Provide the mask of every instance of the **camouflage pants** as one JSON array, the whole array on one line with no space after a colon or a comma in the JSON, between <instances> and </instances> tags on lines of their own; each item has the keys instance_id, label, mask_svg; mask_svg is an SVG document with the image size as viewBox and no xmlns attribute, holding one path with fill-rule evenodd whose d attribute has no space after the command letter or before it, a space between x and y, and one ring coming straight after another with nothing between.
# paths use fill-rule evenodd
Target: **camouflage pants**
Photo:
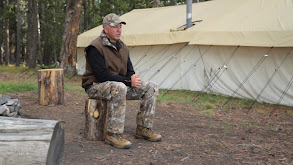
<instances>
[{"instance_id":1,"label":"camouflage pants","mask_svg":"<svg viewBox=\"0 0 293 165\"><path fill-rule=\"evenodd\" d=\"M108 100L108 117L106 121L107 123L107 131L114 133L123 133L124 129L125 116L126 106L126 100L140 100L140 110L137 115L136 124L144 127L151 128L153 125L153 121L158 93L158 88L156 84L152 82L142 82L142 85L138 88L129 87L124 84L120 82L110 81L102 83L95 83L89 88L86 91L90 98L95 99L103 99Z\"/></svg>"}]
</instances>

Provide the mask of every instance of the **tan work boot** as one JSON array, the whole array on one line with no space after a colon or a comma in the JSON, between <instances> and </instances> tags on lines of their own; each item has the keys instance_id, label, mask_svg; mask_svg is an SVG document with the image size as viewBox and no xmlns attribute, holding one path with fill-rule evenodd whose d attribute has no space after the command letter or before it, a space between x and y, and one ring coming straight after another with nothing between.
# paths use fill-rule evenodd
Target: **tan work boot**
<instances>
[{"instance_id":1,"label":"tan work boot","mask_svg":"<svg viewBox=\"0 0 293 165\"><path fill-rule=\"evenodd\" d=\"M162 136L159 134L154 133L154 131L150 128L146 128L141 126L137 126L136 131L136 136L134 136L138 139L143 139L154 142L158 142L162 140Z\"/></svg>"},{"instance_id":2,"label":"tan work boot","mask_svg":"<svg viewBox=\"0 0 293 165\"><path fill-rule=\"evenodd\" d=\"M113 146L120 149L127 149L131 147L131 142L129 141L124 139L121 134L114 134L116 133L107 132L105 138L105 143Z\"/></svg>"}]
</instances>

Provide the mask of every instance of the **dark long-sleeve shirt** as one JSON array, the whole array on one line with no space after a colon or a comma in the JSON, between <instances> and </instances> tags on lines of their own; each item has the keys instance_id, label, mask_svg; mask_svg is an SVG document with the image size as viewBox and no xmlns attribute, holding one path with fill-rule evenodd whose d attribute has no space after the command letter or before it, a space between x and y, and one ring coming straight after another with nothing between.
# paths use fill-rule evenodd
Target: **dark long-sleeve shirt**
<instances>
[{"instance_id":1,"label":"dark long-sleeve shirt","mask_svg":"<svg viewBox=\"0 0 293 165\"><path fill-rule=\"evenodd\" d=\"M106 69L106 65L104 57L101 54L94 46L89 46L86 51L88 60L92 69L96 79L100 82L113 81L121 82L128 86L131 86L131 77L134 73L135 74L132 63L129 56L128 55L127 68L127 73L125 77L120 75L113 74Z\"/></svg>"}]
</instances>

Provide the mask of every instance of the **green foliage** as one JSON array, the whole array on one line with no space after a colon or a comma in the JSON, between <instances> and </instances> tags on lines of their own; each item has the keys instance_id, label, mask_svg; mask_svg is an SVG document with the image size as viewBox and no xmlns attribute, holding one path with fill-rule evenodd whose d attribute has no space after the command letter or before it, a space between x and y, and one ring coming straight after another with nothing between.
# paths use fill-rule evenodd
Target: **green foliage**
<instances>
[{"instance_id":1,"label":"green foliage","mask_svg":"<svg viewBox=\"0 0 293 165\"><path fill-rule=\"evenodd\" d=\"M22 92L33 91L37 91L38 87L37 84L33 83L21 82L0 82L0 92L1 94L8 93L15 93Z\"/></svg>"},{"instance_id":2,"label":"green foliage","mask_svg":"<svg viewBox=\"0 0 293 165\"><path fill-rule=\"evenodd\" d=\"M80 85L78 86L71 84L65 84L64 90L65 88L65 90L78 91L84 91L84 90Z\"/></svg>"},{"instance_id":3,"label":"green foliage","mask_svg":"<svg viewBox=\"0 0 293 165\"><path fill-rule=\"evenodd\" d=\"M62 38L64 31L66 12L66 0L36 0L38 8L37 12L39 15L41 50L37 50L37 64L52 65L58 61L62 43ZM9 1L7 5L5 1L1 1L3 6L0 5L0 24L4 25L8 24L10 35L10 49L14 48L16 45L16 41L20 41L20 63L24 63L29 64L27 52L27 33L32 29L28 29L28 21L27 17L29 12L27 7L28 1L23 0L19 0L19 11L17 8L17 1ZM88 30L101 24L104 16L109 13L113 12L119 15L122 15L134 9L152 8L154 5L154 0L93 0L91 1L87 0L88 5L83 5L83 9L81 14L80 33L85 32L85 25L88 25ZM177 5L185 4L186 0L160 0L159 7ZM10 64L16 63L16 51L9 51L12 52L10 59ZM20 38L17 38L17 22L20 22L21 33ZM4 38L4 30L0 29L0 39ZM18 21L17 13L21 15ZM42 52L42 58L40 58L39 52ZM83 10L85 6L87 6L87 10ZM6 50L2 46L2 50ZM85 21L89 21L86 24Z\"/></svg>"},{"instance_id":4,"label":"green foliage","mask_svg":"<svg viewBox=\"0 0 293 165\"><path fill-rule=\"evenodd\" d=\"M23 67L8 66L0 66L0 72L23 72L28 70L30 68L26 67L22 66Z\"/></svg>"},{"instance_id":5,"label":"green foliage","mask_svg":"<svg viewBox=\"0 0 293 165\"><path fill-rule=\"evenodd\" d=\"M212 109L206 109L208 110L204 110L199 113L203 114L212 115L214 114L214 110Z\"/></svg>"}]
</instances>

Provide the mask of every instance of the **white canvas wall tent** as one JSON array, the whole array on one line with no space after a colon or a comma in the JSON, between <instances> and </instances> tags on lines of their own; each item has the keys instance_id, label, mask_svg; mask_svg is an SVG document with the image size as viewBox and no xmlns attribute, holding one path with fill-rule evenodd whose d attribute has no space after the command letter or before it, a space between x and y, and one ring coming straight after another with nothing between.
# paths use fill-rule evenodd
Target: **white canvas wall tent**
<instances>
[{"instance_id":1,"label":"white canvas wall tent","mask_svg":"<svg viewBox=\"0 0 293 165\"><path fill-rule=\"evenodd\" d=\"M186 5L157 8L134 10L119 17L128 24L123 27L122 40L129 46L132 62L137 73L145 80L150 80L156 82L160 88L169 89L182 89L220 94L236 97L252 99L263 102L293 106L293 20L293 0L216 0L198 3L194 3L192 7L192 19L195 25L187 29L178 29L186 23ZM93 39L99 36L103 26L99 26L78 36L77 50L78 64L78 73L83 75L85 62L84 49Z\"/></svg>"}]
</instances>

